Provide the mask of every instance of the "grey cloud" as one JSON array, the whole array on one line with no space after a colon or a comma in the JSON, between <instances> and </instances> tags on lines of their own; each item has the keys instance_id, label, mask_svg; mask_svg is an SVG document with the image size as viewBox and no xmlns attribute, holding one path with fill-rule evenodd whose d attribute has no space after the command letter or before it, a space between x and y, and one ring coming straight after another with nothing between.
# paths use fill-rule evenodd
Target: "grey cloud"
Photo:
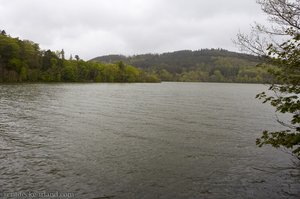
<instances>
[{"instance_id":1,"label":"grey cloud","mask_svg":"<svg viewBox=\"0 0 300 199\"><path fill-rule=\"evenodd\" d=\"M114 53L121 54L155 53L185 49L215 48L219 47L236 50L231 41L239 30L248 31L250 23L256 20L264 22L264 17L254 0L245 0L241 1L233 0L212 0L208 1L198 0L114 0L107 1L101 0L25 0L1 0L0 5L0 29L4 29L13 36L32 40L40 44L42 48L48 48L55 50L64 48L67 53L78 54L85 59L89 59L99 55Z\"/></svg>"}]
</instances>

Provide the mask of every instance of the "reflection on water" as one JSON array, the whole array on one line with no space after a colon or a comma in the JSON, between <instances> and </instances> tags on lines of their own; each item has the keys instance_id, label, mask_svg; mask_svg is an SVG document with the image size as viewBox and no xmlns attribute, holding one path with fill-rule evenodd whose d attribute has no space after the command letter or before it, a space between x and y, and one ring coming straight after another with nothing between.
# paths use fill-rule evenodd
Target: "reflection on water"
<instances>
[{"instance_id":1,"label":"reflection on water","mask_svg":"<svg viewBox=\"0 0 300 199\"><path fill-rule=\"evenodd\" d=\"M254 99L255 94L265 89L263 85L191 83L163 83L161 84L46 84L0 85L0 193L9 192L68 192L75 193L77 198L233 198L300 198L300 173L291 160L291 156L281 151L270 148L256 148L255 140L263 129L280 128L272 116L274 110Z\"/></svg>"}]
</instances>

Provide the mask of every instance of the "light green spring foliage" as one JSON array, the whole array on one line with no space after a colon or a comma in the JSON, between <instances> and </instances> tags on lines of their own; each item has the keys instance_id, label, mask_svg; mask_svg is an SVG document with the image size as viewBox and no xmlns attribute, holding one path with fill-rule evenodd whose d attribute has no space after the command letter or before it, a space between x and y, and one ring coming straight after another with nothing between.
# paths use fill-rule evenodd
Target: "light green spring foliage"
<instances>
[{"instance_id":1,"label":"light green spring foliage","mask_svg":"<svg viewBox=\"0 0 300 199\"><path fill-rule=\"evenodd\" d=\"M263 100L263 103L270 103L276 110L278 112L292 115L291 121L284 122L279 119L277 120L287 130L277 131L264 131L262 137L258 139L256 143L260 147L267 144L277 148L282 147L292 150L293 154L300 159L300 0L259 0L258 3L262 6L262 10L268 15L272 28L268 28L258 25L254 31L255 40L251 40L241 34L239 38L242 45L254 52L256 51L265 52L263 55L265 61L261 66L268 66L268 72L273 78L274 83L270 85L269 90L272 91L273 95L267 94L264 92L257 95L257 98ZM281 37L281 42L275 42L271 39L265 46L265 48L259 48L264 46L263 40L258 37L262 35L266 35L268 38L273 37Z\"/></svg>"},{"instance_id":2,"label":"light green spring foliage","mask_svg":"<svg viewBox=\"0 0 300 199\"><path fill-rule=\"evenodd\" d=\"M292 37L281 45L281 50L271 44L268 49L269 53L269 57L268 62L272 64L274 67L269 69L269 73L273 75L276 80L282 84L274 84L270 86L269 90L274 91L275 95L269 96L264 92L257 95L257 98L264 100L264 103L268 102L275 107L278 112L292 114L292 120L287 124L280 121L279 122L289 128L283 131L278 131L274 132L264 131L263 136L259 139L257 139L257 145L262 146L265 144L269 144L275 147L281 147L281 146L292 149L293 153L300 158L300 33L293 29L290 29L286 32Z\"/></svg>"},{"instance_id":3,"label":"light green spring foliage","mask_svg":"<svg viewBox=\"0 0 300 199\"><path fill-rule=\"evenodd\" d=\"M111 63L118 61L122 61L131 65L136 66L144 70L154 73L163 81L198 82L228 82L251 83L265 83L270 82L270 75L268 74L266 69L255 67L259 62L259 57L251 55L232 52L222 49L203 49L194 51L188 50L157 54L147 54L130 56L128 57L120 55L112 55L97 57L92 60L97 61Z\"/></svg>"},{"instance_id":4,"label":"light green spring foliage","mask_svg":"<svg viewBox=\"0 0 300 199\"><path fill-rule=\"evenodd\" d=\"M67 60L64 57L64 51L53 52L49 50L45 51L40 49L38 45L30 41L13 38L6 34L5 31L1 31L0 38L0 82L160 82L159 78L155 75L151 73L148 73L132 66L126 65L121 62L114 64L107 64L92 62L87 62L80 59L78 55L75 56L75 60L71 59Z\"/></svg>"}]
</instances>

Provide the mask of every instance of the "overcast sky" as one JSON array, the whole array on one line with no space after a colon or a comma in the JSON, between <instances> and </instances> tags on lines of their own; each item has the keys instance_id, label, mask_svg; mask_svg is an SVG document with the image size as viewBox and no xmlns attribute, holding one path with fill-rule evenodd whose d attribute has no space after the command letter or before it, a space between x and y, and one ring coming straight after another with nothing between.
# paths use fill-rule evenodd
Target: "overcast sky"
<instances>
[{"instance_id":1,"label":"overcast sky","mask_svg":"<svg viewBox=\"0 0 300 199\"><path fill-rule=\"evenodd\" d=\"M255 21L263 22L265 18L255 0L0 0L0 29L4 29L11 36L31 40L39 44L42 49L60 50L64 49L67 57L70 54L77 54L84 59L90 59L100 55L115 54L131 55L145 53L157 53L188 49L195 50L203 48L223 48L238 51L232 42L238 31L249 32L251 23Z\"/></svg>"}]
</instances>

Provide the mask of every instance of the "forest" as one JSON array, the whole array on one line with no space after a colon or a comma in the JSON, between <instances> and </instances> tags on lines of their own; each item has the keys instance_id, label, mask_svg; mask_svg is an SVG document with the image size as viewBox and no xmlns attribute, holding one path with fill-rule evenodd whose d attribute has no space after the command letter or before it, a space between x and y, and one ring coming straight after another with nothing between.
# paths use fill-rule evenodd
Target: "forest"
<instances>
[{"instance_id":1,"label":"forest","mask_svg":"<svg viewBox=\"0 0 300 199\"><path fill-rule=\"evenodd\" d=\"M160 82L159 78L154 73L150 73L132 66L125 64L121 62L106 64L83 60L77 55L66 60L64 50L54 52L50 50L41 50L38 44L28 40L21 40L18 38L14 38L8 35L4 30L0 30L0 82Z\"/></svg>"},{"instance_id":2,"label":"forest","mask_svg":"<svg viewBox=\"0 0 300 199\"><path fill-rule=\"evenodd\" d=\"M232 52L222 49L202 49L196 51L186 50L160 54L148 54L129 56L128 57L121 55L108 55L94 58L92 61L97 61L103 63L114 63L119 61L136 66L137 67L155 74L163 81L201 82L227 82L250 83L266 83L271 82L271 78L267 70L269 69L265 67L257 67L261 60L261 58L253 55Z\"/></svg>"},{"instance_id":3,"label":"forest","mask_svg":"<svg viewBox=\"0 0 300 199\"><path fill-rule=\"evenodd\" d=\"M28 40L22 40L18 38L14 38L7 34L4 30L0 31L0 82L154 82L169 81L192 82L227 82L250 83L267 83L271 82L271 78L266 68L256 67L260 61L259 57L246 54L232 52L222 49L205 49L194 51L188 50L159 54L147 54L130 56L116 55L101 56L88 61L83 60L77 55L71 56L66 60L64 50L57 51L45 50L41 50L38 44Z\"/></svg>"}]
</instances>

